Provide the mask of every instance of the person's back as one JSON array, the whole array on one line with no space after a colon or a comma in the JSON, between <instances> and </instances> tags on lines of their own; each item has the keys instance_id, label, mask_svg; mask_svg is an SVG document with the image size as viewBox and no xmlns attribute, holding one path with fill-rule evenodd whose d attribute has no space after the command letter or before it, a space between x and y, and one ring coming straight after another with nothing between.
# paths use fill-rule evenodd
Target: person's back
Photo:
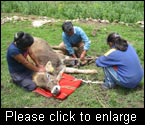
<instances>
[{"instance_id":1,"label":"person's back","mask_svg":"<svg viewBox=\"0 0 150 130\"><path fill-rule=\"evenodd\" d=\"M128 45L128 47L126 51L124 51L116 50L106 57L104 58L107 58L107 62L109 58L109 60L110 60L107 65L101 64L101 67L107 67L111 65L111 66L113 65L117 66L117 71L116 71L120 80L121 84L124 86L129 87L127 88L132 88L136 87L136 86L141 80L143 76L143 70L138 57L134 49L131 45Z\"/></svg>"},{"instance_id":2,"label":"person's back","mask_svg":"<svg viewBox=\"0 0 150 130\"><path fill-rule=\"evenodd\" d=\"M10 73L23 73L23 72L28 70L26 67L17 61L15 60L13 56L20 54L24 55L24 57L27 52L25 49L25 51L18 49L14 43L12 42L8 48L7 50L7 54L6 59L7 57L8 68Z\"/></svg>"},{"instance_id":3,"label":"person's back","mask_svg":"<svg viewBox=\"0 0 150 130\"><path fill-rule=\"evenodd\" d=\"M136 52L134 48L123 39L119 37L121 36L115 37L113 32L111 35L110 33L111 38L108 37L108 43L111 48L108 52L104 54L104 56L99 57L96 61L96 65L99 67L103 67L104 69L104 70L105 74L107 73L108 75L106 76L106 80L109 79L107 85L108 84L114 84L116 83L120 85L129 88L135 88L142 79L143 75L143 69L140 63L140 61ZM110 69L110 67L114 68L115 67L117 69ZM106 70L109 73L105 72ZM107 76L111 76L109 78Z\"/></svg>"}]
</instances>

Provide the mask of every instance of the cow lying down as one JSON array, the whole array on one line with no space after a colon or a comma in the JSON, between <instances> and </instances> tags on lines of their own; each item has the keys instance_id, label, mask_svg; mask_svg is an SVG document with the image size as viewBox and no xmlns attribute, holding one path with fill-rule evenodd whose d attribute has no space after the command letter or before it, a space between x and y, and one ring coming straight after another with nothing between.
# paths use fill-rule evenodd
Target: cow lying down
<instances>
[{"instance_id":1,"label":"cow lying down","mask_svg":"<svg viewBox=\"0 0 150 130\"><path fill-rule=\"evenodd\" d=\"M60 53L55 52L50 46L47 41L44 40L40 38L34 37L34 42L31 47L32 50L40 64L45 66L46 70L46 72L35 72L33 75L33 80L36 84L38 87L42 87L46 89L50 90L53 95L58 95L60 92L60 87L58 84L58 82L61 78L61 76L63 72L70 73L83 73L87 74L91 73L93 74L98 72L95 70L83 70L75 68L67 67L63 64L65 63L63 62L66 57L68 58L68 56L66 56ZM34 63L29 56L27 57L30 62L34 64Z\"/></svg>"}]
</instances>

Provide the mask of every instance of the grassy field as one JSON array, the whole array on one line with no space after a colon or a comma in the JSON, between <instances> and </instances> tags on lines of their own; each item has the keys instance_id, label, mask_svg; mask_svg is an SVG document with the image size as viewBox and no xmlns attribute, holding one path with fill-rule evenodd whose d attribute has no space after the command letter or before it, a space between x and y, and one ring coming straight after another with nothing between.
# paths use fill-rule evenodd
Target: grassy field
<instances>
[{"instance_id":1,"label":"grassy field","mask_svg":"<svg viewBox=\"0 0 150 130\"><path fill-rule=\"evenodd\" d=\"M32 92L28 92L11 83L6 60L6 54L7 48L12 41L15 33L22 30L29 33L34 36L42 38L49 42L50 45L58 45L62 41L61 34L62 33L61 26L63 21L45 25L39 28L32 27L31 21L20 21L16 22L11 22L1 25L1 108L23 108L27 107L32 108L144 108L144 77L138 88L130 90L117 86L113 89L109 90L105 90L101 89L99 85L93 84L83 84L72 94L68 98L64 100L60 100L53 98L46 98L42 96ZM136 49L141 61L141 62L144 69L144 32L139 26L132 24L129 26L118 24L109 23L111 24L105 24L89 22L85 23L81 22L74 22L73 24L81 27L84 29L91 41L91 47L88 53L89 55L94 56L102 55L104 53L109 49L106 43L106 39L107 35L111 32L118 32L122 37L130 42ZM103 80L103 72L101 68L97 68L94 63L87 66L82 67L82 69L87 68L93 68L98 70L98 74L94 75L90 75L74 74L75 78L80 78L92 80ZM96 34L94 37L93 32L96 29Z\"/></svg>"},{"instance_id":2,"label":"grassy field","mask_svg":"<svg viewBox=\"0 0 150 130\"><path fill-rule=\"evenodd\" d=\"M112 22L112 21L116 20L130 23L134 23L140 20L144 20L144 1L1 1L1 12L4 13L14 13L19 12L23 14L30 15L35 15L46 16L55 18L60 19L64 19L89 18L89 17L97 19L106 19Z\"/></svg>"}]
</instances>

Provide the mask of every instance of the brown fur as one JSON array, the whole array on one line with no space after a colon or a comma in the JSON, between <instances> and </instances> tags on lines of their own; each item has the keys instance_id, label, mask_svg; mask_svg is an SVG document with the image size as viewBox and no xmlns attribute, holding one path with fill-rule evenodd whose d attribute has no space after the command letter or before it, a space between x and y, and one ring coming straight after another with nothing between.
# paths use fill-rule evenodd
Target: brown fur
<instances>
[{"instance_id":1,"label":"brown fur","mask_svg":"<svg viewBox=\"0 0 150 130\"><path fill-rule=\"evenodd\" d=\"M52 66L53 69L47 69L50 70L54 70L52 74L51 72L50 75L51 79L48 81L46 77L47 75L47 73L36 72L33 76L33 80L37 85L37 86L41 87L45 87L47 89L52 90L54 87L58 82L61 78L61 74L64 72L73 73L83 73L87 74L88 73L93 74L98 72L95 70L77 70L79 69L65 67L61 61L63 59L59 59L61 58L65 59L65 56L63 55L59 52L56 53L51 47L48 43L48 42L40 38L34 37L34 42L32 46L31 47L32 51L40 64L45 66L49 68L50 68L51 65L46 63L48 63L51 62ZM31 59L27 59L30 61L31 63ZM43 74L43 78L42 76ZM32 62L33 64L33 61Z\"/></svg>"},{"instance_id":2,"label":"brown fur","mask_svg":"<svg viewBox=\"0 0 150 130\"><path fill-rule=\"evenodd\" d=\"M45 66L49 60L50 62L51 60L52 65L55 67L59 67L61 65L61 61L58 56L56 52L53 51L53 50L48 43L48 42L40 38L34 37L34 42L32 46L31 45L31 49L35 56L39 62L41 64Z\"/></svg>"},{"instance_id":3,"label":"brown fur","mask_svg":"<svg viewBox=\"0 0 150 130\"><path fill-rule=\"evenodd\" d=\"M40 73L42 72L35 72L33 75L33 80L39 88L40 87L45 87L47 89L52 90L53 86L57 85L57 81L56 78L58 74L61 69L61 65L62 65L61 61L56 52L53 51L53 50L48 43L48 42L40 38L34 37L34 42L31 47L31 49L39 63L42 65L46 66L49 60L52 64L53 69L54 67L54 72L51 74L50 75L52 82L51 80L51 84L48 80L47 82L47 74L46 72ZM34 65L34 63L28 55L28 58L29 62L33 63ZM47 86L48 81L49 83Z\"/></svg>"}]
</instances>

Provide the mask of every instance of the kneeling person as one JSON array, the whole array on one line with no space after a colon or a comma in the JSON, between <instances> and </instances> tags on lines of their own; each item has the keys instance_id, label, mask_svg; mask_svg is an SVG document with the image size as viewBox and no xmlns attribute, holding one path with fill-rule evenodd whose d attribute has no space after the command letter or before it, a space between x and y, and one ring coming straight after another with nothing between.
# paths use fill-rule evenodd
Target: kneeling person
<instances>
[{"instance_id":1,"label":"kneeling person","mask_svg":"<svg viewBox=\"0 0 150 130\"><path fill-rule=\"evenodd\" d=\"M9 72L12 79L14 83L15 83L21 87L27 90L31 91L35 89L36 88L36 84L32 81L32 74L35 72L44 72L46 71L44 66L39 64L38 60L35 57L30 48L33 43L34 43L34 39L33 38L30 34L22 32L19 32L15 34L14 40L10 45L8 48L7 53L7 60ZM36 66L31 63L27 60L27 57L28 53L34 62L35 62Z\"/></svg>"}]
</instances>

